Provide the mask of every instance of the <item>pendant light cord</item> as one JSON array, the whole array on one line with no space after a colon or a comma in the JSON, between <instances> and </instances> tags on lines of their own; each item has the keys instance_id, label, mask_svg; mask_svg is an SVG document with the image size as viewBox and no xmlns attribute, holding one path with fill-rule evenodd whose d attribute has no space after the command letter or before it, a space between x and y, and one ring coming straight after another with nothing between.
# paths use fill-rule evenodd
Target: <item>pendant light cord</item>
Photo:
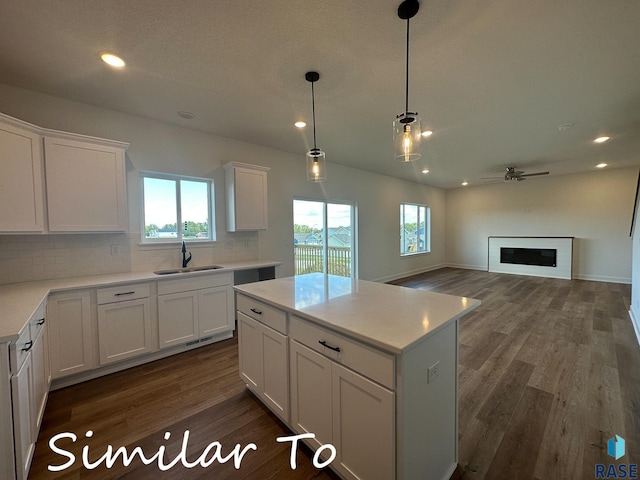
<instances>
[{"instance_id":1,"label":"pendant light cord","mask_svg":"<svg viewBox=\"0 0 640 480\"><path fill-rule=\"evenodd\" d=\"M314 150L317 149L316 142L316 133L315 108L315 104L314 83L316 82L311 82L312 90L312 107L313 127L314 146Z\"/></svg>"},{"instance_id":2,"label":"pendant light cord","mask_svg":"<svg viewBox=\"0 0 640 480\"><path fill-rule=\"evenodd\" d=\"M405 108L405 113L409 112L408 111L408 107L409 85L409 22L410 18L407 18L407 29L406 52L406 73Z\"/></svg>"}]
</instances>

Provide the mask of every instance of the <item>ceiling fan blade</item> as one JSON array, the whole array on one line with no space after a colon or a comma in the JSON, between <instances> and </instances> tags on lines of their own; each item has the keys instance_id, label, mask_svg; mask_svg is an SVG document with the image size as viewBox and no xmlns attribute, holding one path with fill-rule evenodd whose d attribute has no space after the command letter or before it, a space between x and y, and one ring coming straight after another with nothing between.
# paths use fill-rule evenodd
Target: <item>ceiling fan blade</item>
<instances>
[{"instance_id":1,"label":"ceiling fan blade","mask_svg":"<svg viewBox=\"0 0 640 480\"><path fill-rule=\"evenodd\" d=\"M519 175L522 177L526 177L535 176L546 175L550 173L547 171L543 172L538 172L526 174Z\"/></svg>"},{"instance_id":2,"label":"ceiling fan blade","mask_svg":"<svg viewBox=\"0 0 640 480\"><path fill-rule=\"evenodd\" d=\"M483 177L480 177L481 179L486 180L500 179L504 179L504 175L499 176Z\"/></svg>"}]
</instances>

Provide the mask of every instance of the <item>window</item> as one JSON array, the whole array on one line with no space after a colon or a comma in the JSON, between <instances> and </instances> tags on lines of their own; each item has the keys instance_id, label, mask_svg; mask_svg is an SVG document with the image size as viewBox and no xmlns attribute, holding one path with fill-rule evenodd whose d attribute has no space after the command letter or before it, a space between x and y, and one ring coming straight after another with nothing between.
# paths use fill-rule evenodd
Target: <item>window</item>
<instances>
[{"instance_id":1,"label":"window","mask_svg":"<svg viewBox=\"0 0 640 480\"><path fill-rule=\"evenodd\" d=\"M293 199L294 223L294 251L295 271L296 275L318 272L347 277L355 278L355 209L352 204L343 203Z\"/></svg>"},{"instance_id":2,"label":"window","mask_svg":"<svg viewBox=\"0 0 640 480\"><path fill-rule=\"evenodd\" d=\"M430 208L424 205L401 203L400 208L400 255L409 255L430 252Z\"/></svg>"},{"instance_id":3,"label":"window","mask_svg":"<svg viewBox=\"0 0 640 480\"><path fill-rule=\"evenodd\" d=\"M143 198L142 207L142 241L146 243L177 242L184 240L197 241L210 241L215 240L212 217L213 180L209 179L179 176L156 173L142 172L142 183Z\"/></svg>"}]
</instances>

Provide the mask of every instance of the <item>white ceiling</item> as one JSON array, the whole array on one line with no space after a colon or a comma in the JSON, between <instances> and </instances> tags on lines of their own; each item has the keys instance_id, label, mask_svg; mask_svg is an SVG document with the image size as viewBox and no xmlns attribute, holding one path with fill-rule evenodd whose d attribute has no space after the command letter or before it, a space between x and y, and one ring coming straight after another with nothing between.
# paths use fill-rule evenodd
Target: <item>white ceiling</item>
<instances>
[{"instance_id":1,"label":"white ceiling","mask_svg":"<svg viewBox=\"0 0 640 480\"><path fill-rule=\"evenodd\" d=\"M411 20L410 109L419 111L424 127L435 132L423 145L423 159L410 165L393 160L391 127L394 116L404 110L404 71L406 23L396 16L399 0L1 0L0 5L0 82L299 154L302 160L312 141L310 84L303 77L308 70L318 70L321 79L315 84L318 146L326 152L328 161L449 188L465 180L480 185L482 176L499 174L510 164L527 171L548 170L555 175L591 170L602 160L614 167L640 165L640 0L458 0L422 2L419 13ZM99 53L110 50L124 58L128 66L119 72L101 63ZM192 111L197 117L189 121L178 117L177 111ZM600 146L591 141L602 133L613 138ZM292 125L302 118L310 125L302 132ZM556 126L569 123L574 126L562 133ZM426 176L419 172L425 166L432 171Z\"/></svg>"}]
</instances>

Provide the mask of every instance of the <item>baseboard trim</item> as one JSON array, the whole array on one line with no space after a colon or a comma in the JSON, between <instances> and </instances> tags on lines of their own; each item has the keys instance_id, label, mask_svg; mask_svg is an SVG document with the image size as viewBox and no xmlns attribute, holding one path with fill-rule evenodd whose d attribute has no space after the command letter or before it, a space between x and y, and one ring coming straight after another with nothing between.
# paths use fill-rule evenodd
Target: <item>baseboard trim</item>
<instances>
[{"instance_id":1,"label":"baseboard trim","mask_svg":"<svg viewBox=\"0 0 640 480\"><path fill-rule=\"evenodd\" d=\"M630 284L632 283L631 278L623 277L618 277L599 275L574 274L572 279L602 282L611 283ZM472 270L488 271L487 266L485 265L473 265L463 264L449 263L443 266L452 268L456 268ZM500 274L504 272L496 272ZM527 274L519 274L523 276Z\"/></svg>"},{"instance_id":2,"label":"baseboard trim","mask_svg":"<svg viewBox=\"0 0 640 480\"><path fill-rule=\"evenodd\" d=\"M415 270L391 275L382 277L373 280L371 281L382 283L387 283L396 280L412 276L447 267L447 264L439 264Z\"/></svg>"},{"instance_id":3,"label":"baseboard trim","mask_svg":"<svg viewBox=\"0 0 640 480\"><path fill-rule=\"evenodd\" d=\"M611 283L630 284L632 283L631 278L606 276L596 275L574 274L573 279Z\"/></svg>"},{"instance_id":4,"label":"baseboard trim","mask_svg":"<svg viewBox=\"0 0 640 480\"><path fill-rule=\"evenodd\" d=\"M633 325L637 340L639 345L640 345L640 319L634 315L633 309L631 308L630 307L629 314L632 325Z\"/></svg>"},{"instance_id":5,"label":"baseboard trim","mask_svg":"<svg viewBox=\"0 0 640 480\"><path fill-rule=\"evenodd\" d=\"M487 271L488 271L488 269L486 265L477 265L461 264L449 263L444 266L451 268L457 268L470 270Z\"/></svg>"}]
</instances>

